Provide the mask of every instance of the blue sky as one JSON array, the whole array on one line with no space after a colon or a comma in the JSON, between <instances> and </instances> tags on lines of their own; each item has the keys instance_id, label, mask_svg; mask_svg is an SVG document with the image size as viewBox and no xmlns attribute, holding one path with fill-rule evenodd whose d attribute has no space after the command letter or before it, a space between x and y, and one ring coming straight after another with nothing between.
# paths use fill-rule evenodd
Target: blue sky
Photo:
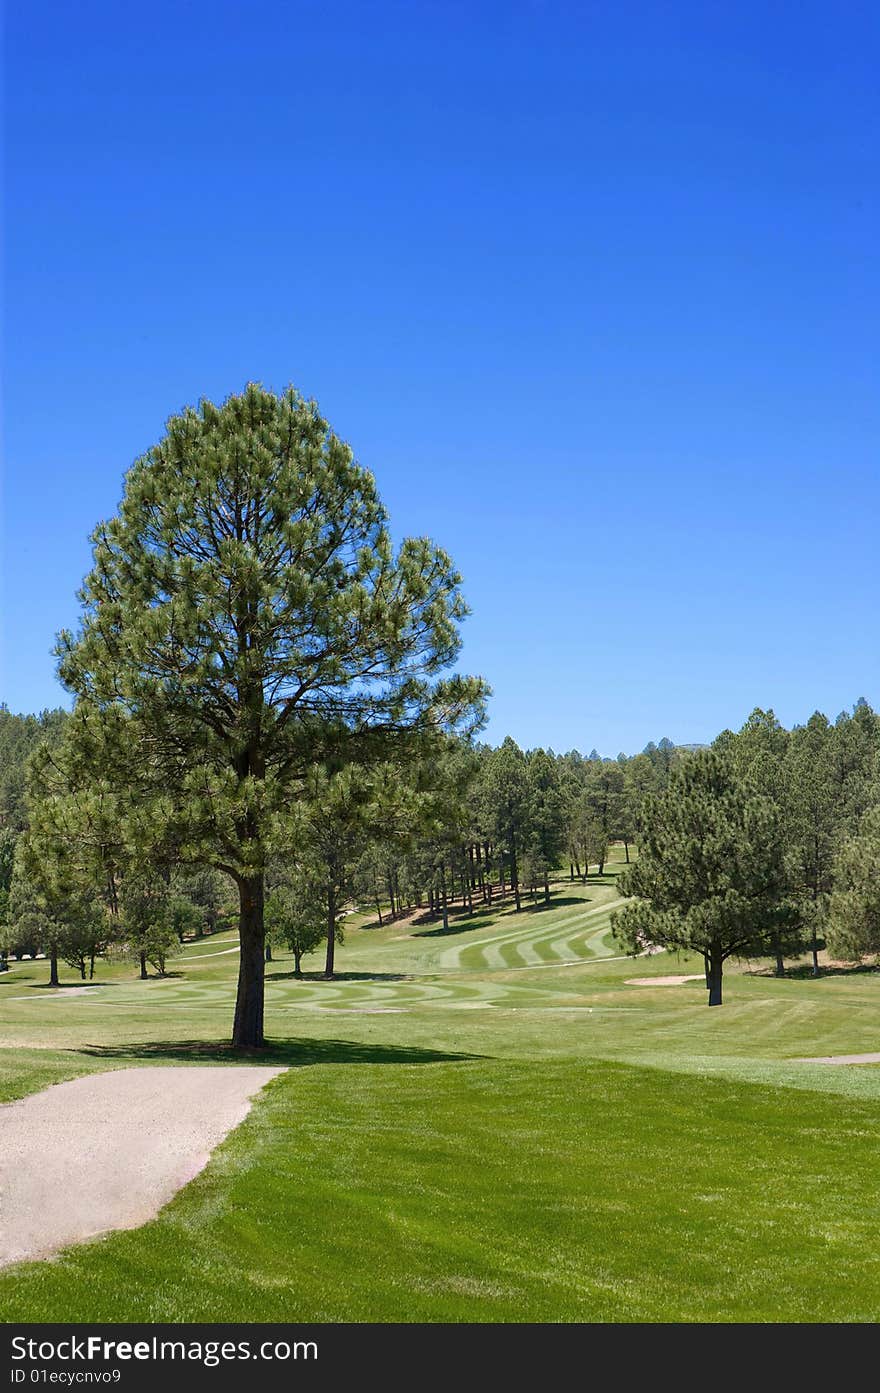
<instances>
[{"instance_id":1,"label":"blue sky","mask_svg":"<svg viewBox=\"0 0 880 1393\"><path fill-rule=\"evenodd\" d=\"M471 608L460 667L483 673L494 689L487 737L617 754L662 737L706 741L762 704L790 725L820 708L832 716L862 695L880 706L877 537L880 472L878 181L880 10L872 3L455 3L152 2L150 6L32 1L8 11L3 665L0 695L13 710L34 710L66 699L54 678L53 634L74 622L91 527L117 507L123 470L159 437L168 414L204 395L218 400L252 380L305 392L376 475L396 533L429 533L455 557Z\"/></svg>"}]
</instances>

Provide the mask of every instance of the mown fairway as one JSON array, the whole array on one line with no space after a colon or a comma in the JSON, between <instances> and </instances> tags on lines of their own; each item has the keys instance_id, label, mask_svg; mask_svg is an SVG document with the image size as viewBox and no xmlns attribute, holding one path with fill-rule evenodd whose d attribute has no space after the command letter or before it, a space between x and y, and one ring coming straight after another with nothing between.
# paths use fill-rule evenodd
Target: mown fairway
<instances>
[{"instance_id":1,"label":"mown fairway","mask_svg":"<svg viewBox=\"0 0 880 1393\"><path fill-rule=\"evenodd\" d=\"M59 1259L8 1269L0 1278L0 1307L5 1320L876 1320L880 1315L879 1201L880 1065L833 1067L798 1063L798 1057L880 1049L880 976L868 971L779 981L741 968L725 977L725 1007L709 1011L700 980L673 987L629 987L626 978L699 972L699 962L665 955L622 960L608 930L618 863L601 882L556 884L552 907L483 912L443 933L432 923L350 928L337 982L293 979L287 955L267 967L267 1060L293 1066L262 1094L250 1116L153 1224L69 1250ZM98 986L78 996L44 988L46 964L26 962L0 978L0 1097L10 1099L79 1073L148 1063L226 1063L237 959L233 934L186 946L166 979L137 982L130 967L99 968Z\"/></svg>"}]
</instances>

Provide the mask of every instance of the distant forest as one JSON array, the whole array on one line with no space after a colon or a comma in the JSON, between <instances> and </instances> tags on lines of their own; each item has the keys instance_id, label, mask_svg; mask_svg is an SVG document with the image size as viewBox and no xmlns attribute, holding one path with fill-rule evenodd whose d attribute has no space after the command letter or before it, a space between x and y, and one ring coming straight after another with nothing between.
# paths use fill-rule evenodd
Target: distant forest
<instances>
[{"instance_id":1,"label":"distant forest","mask_svg":"<svg viewBox=\"0 0 880 1393\"><path fill-rule=\"evenodd\" d=\"M816 973L825 943L852 959L880 950L880 906L871 899L880 864L880 720L864 699L832 721L817 712L805 724L786 731L771 711L755 710L739 731L724 730L709 747L652 741L640 754L611 758L539 748L524 751L509 737L496 747L451 736L427 764L385 765L375 771L319 770L291 808L291 843L271 856L266 869L267 955L282 942L294 951L298 972L303 954L324 945L326 974L331 976L346 914L354 904L371 907L380 923L420 908L448 928L450 918L507 899L517 907L550 901L552 880L603 875L611 843L620 843L625 861L635 860L654 823L686 796L681 770L712 755L751 795L773 810L786 883L773 892L786 906L785 931L757 945L783 974L786 958L809 951ZM48 843L29 833L30 808L52 804L46 793L69 716L61 709L21 717L0 706L0 949L4 957L46 952L56 976L58 957L87 975L103 954L125 954L146 977L149 965L159 972L180 943L226 923L230 884L215 868L189 860L185 848L150 849L148 863L112 855L102 863L74 851L90 834L72 825L62 859L69 883L49 882L33 859Z\"/></svg>"}]
</instances>

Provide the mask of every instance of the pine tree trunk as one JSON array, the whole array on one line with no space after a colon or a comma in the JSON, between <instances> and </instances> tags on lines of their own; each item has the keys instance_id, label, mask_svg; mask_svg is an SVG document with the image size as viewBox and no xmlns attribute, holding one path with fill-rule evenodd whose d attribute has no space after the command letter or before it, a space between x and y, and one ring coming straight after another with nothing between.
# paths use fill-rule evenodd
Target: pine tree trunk
<instances>
[{"instance_id":1,"label":"pine tree trunk","mask_svg":"<svg viewBox=\"0 0 880 1393\"><path fill-rule=\"evenodd\" d=\"M148 975L147 970L146 951L141 951L139 955L140 971L140 980L147 980Z\"/></svg>"},{"instance_id":2,"label":"pine tree trunk","mask_svg":"<svg viewBox=\"0 0 880 1393\"><path fill-rule=\"evenodd\" d=\"M91 981L94 977L95 961L95 952L93 951L90 956L89 973L89 978Z\"/></svg>"},{"instance_id":3,"label":"pine tree trunk","mask_svg":"<svg viewBox=\"0 0 880 1393\"><path fill-rule=\"evenodd\" d=\"M265 949L265 962L268 963L273 961L272 952L272 947L270 942L266 942Z\"/></svg>"},{"instance_id":4,"label":"pine tree trunk","mask_svg":"<svg viewBox=\"0 0 880 1393\"><path fill-rule=\"evenodd\" d=\"M778 934L773 937L773 943L776 961L774 975L778 978L783 978L785 975L785 968L780 937Z\"/></svg>"},{"instance_id":5,"label":"pine tree trunk","mask_svg":"<svg viewBox=\"0 0 880 1393\"><path fill-rule=\"evenodd\" d=\"M816 924L816 907L818 899L818 886L816 877L812 888L813 910L811 929L811 950L813 962L812 975L815 979L820 976L820 970L818 958L818 940ZM814 841L814 861L817 867L819 863L819 854L818 837Z\"/></svg>"},{"instance_id":6,"label":"pine tree trunk","mask_svg":"<svg viewBox=\"0 0 880 1393\"><path fill-rule=\"evenodd\" d=\"M821 975L818 957L818 941L815 926L812 928L811 947L811 951L813 962L812 971L812 975L815 979Z\"/></svg>"},{"instance_id":7,"label":"pine tree trunk","mask_svg":"<svg viewBox=\"0 0 880 1393\"><path fill-rule=\"evenodd\" d=\"M376 897L376 904L379 927L383 926L383 921L380 902L377 894Z\"/></svg>"},{"instance_id":8,"label":"pine tree trunk","mask_svg":"<svg viewBox=\"0 0 880 1393\"><path fill-rule=\"evenodd\" d=\"M476 842L474 849L476 861L477 881L478 887L480 891L482 901L485 903L487 898L486 893L486 887L484 869L480 843Z\"/></svg>"},{"instance_id":9,"label":"pine tree trunk","mask_svg":"<svg viewBox=\"0 0 880 1393\"><path fill-rule=\"evenodd\" d=\"M625 863L630 865L629 844L628 840L624 838L625 856Z\"/></svg>"},{"instance_id":10,"label":"pine tree trunk","mask_svg":"<svg viewBox=\"0 0 880 1393\"><path fill-rule=\"evenodd\" d=\"M239 1048L260 1048L264 1046L264 964L265 942L264 911L264 876L262 872L239 880L239 914L240 962L232 1041L233 1046Z\"/></svg>"},{"instance_id":11,"label":"pine tree trunk","mask_svg":"<svg viewBox=\"0 0 880 1393\"><path fill-rule=\"evenodd\" d=\"M515 901L516 911L521 913L521 901L518 874L517 856L515 843L513 843L511 850L511 882Z\"/></svg>"},{"instance_id":12,"label":"pine tree trunk","mask_svg":"<svg viewBox=\"0 0 880 1393\"><path fill-rule=\"evenodd\" d=\"M445 871L445 864L441 870L442 917L442 924L444 932L448 930L449 926L447 897Z\"/></svg>"},{"instance_id":13,"label":"pine tree trunk","mask_svg":"<svg viewBox=\"0 0 880 1393\"><path fill-rule=\"evenodd\" d=\"M57 987L59 984L57 944L53 942L50 946L50 986Z\"/></svg>"},{"instance_id":14,"label":"pine tree trunk","mask_svg":"<svg viewBox=\"0 0 880 1393\"><path fill-rule=\"evenodd\" d=\"M549 906L551 902L550 895L550 891L548 874L545 871L544 882L545 903Z\"/></svg>"},{"instance_id":15,"label":"pine tree trunk","mask_svg":"<svg viewBox=\"0 0 880 1393\"><path fill-rule=\"evenodd\" d=\"M335 963L336 919L336 902L335 893L331 888L328 892L327 903L327 946L324 975L325 980L330 980L334 977Z\"/></svg>"},{"instance_id":16,"label":"pine tree trunk","mask_svg":"<svg viewBox=\"0 0 880 1393\"><path fill-rule=\"evenodd\" d=\"M294 948L294 958L295 962L294 975L297 978L301 978L302 974L301 969L301 964L302 954L298 949Z\"/></svg>"},{"instance_id":17,"label":"pine tree trunk","mask_svg":"<svg viewBox=\"0 0 880 1393\"><path fill-rule=\"evenodd\" d=\"M719 949L712 947L708 956L708 987L709 993L708 1006L720 1006L722 1002L722 979L723 959Z\"/></svg>"}]
</instances>

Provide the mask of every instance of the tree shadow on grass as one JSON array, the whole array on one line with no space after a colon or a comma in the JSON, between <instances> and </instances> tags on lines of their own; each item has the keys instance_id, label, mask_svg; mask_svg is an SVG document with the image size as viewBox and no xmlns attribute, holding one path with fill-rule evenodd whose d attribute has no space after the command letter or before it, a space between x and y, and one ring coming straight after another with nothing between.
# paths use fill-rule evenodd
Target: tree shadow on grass
<instances>
[{"instance_id":1,"label":"tree shadow on grass","mask_svg":"<svg viewBox=\"0 0 880 1393\"><path fill-rule=\"evenodd\" d=\"M192 1040L143 1042L117 1046L84 1045L69 1052L93 1058L166 1063L197 1063L282 1065L288 1067L302 1067L321 1064L421 1064L470 1061L487 1057L469 1053L434 1050L416 1047L385 1045L337 1039L290 1038L268 1041L263 1049L237 1049L230 1044Z\"/></svg>"},{"instance_id":2,"label":"tree shadow on grass","mask_svg":"<svg viewBox=\"0 0 880 1393\"><path fill-rule=\"evenodd\" d=\"M411 980L409 976L403 973L335 972L332 978L326 978L322 971L303 972L298 979L294 971L266 973L264 981L280 981L285 980L332 984L336 983L385 981L392 982Z\"/></svg>"},{"instance_id":3,"label":"tree shadow on grass","mask_svg":"<svg viewBox=\"0 0 880 1393\"><path fill-rule=\"evenodd\" d=\"M495 917L508 907L508 902L496 898L492 903L475 905L473 912L459 906L448 906L448 918L457 922L448 930L444 931L441 926L432 932L452 932L459 930L460 926L466 928L476 926L480 920L489 917ZM426 909L412 917L411 924L413 928L425 924L437 924L442 917L440 911L432 912ZM426 934L413 936L430 936Z\"/></svg>"},{"instance_id":4,"label":"tree shadow on grass","mask_svg":"<svg viewBox=\"0 0 880 1393\"><path fill-rule=\"evenodd\" d=\"M96 990L115 984L87 979L84 981L78 978L69 980L60 980L57 986L52 984L47 981L33 982L19 980L16 984L11 982L10 985L16 985L23 990L34 991L52 991L78 989Z\"/></svg>"},{"instance_id":5,"label":"tree shadow on grass","mask_svg":"<svg viewBox=\"0 0 880 1393\"><path fill-rule=\"evenodd\" d=\"M565 896L551 897L549 904L544 900L542 891L538 902L524 904L523 912L536 913L572 906L592 903L591 896ZM524 901L527 896L523 896Z\"/></svg>"},{"instance_id":6,"label":"tree shadow on grass","mask_svg":"<svg viewBox=\"0 0 880 1393\"><path fill-rule=\"evenodd\" d=\"M496 916L500 908L509 909L515 913L512 900L503 905L489 906L478 909L464 918L458 918L444 929L441 923L438 927L413 932L411 937L448 937L471 931L481 927L480 919L490 915ZM575 905L584 905L591 902L590 896L560 896L552 898L548 905L543 899L538 903L523 903L522 914L533 914ZM428 920L414 920L413 923L432 922ZM523 895L524 902L527 897Z\"/></svg>"},{"instance_id":7,"label":"tree shadow on grass","mask_svg":"<svg viewBox=\"0 0 880 1393\"><path fill-rule=\"evenodd\" d=\"M765 977L781 982L786 980L803 981L819 981L827 977L844 977L875 974L880 970L880 964L847 964L821 965L818 977L814 976L811 963L786 968L785 977L777 978L772 968L752 970L751 975Z\"/></svg>"},{"instance_id":8,"label":"tree shadow on grass","mask_svg":"<svg viewBox=\"0 0 880 1393\"><path fill-rule=\"evenodd\" d=\"M473 911L459 905L448 905L448 916L451 922L449 930L443 930L441 926L431 932L440 934L460 931L464 928L478 927L483 919L495 919L505 915L516 915L515 902L512 894L508 890L502 898L496 894L490 904L475 900ZM411 917L411 925L436 924L441 918L441 912L425 909ZM582 903L586 902L582 896L571 899L558 899L553 904ZM530 892L521 891L521 899L525 902ZM413 936L431 936L427 933Z\"/></svg>"},{"instance_id":9,"label":"tree shadow on grass","mask_svg":"<svg viewBox=\"0 0 880 1393\"><path fill-rule=\"evenodd\" d=\"M472 931L481 926L476 916L455 922L451 922L446 929L441 925L432 929L415 932L410 936L414 938L429 937L448 937Z\"/></svg>"},{"instance_id":10,"label":"tree shadow on grass","mask_svg":"<svg viewBox=\"0 0 880 1393\"><path fill-rule=\"evenodd\" d=\"M62 978L56 986L47 981L33 982L18 980L17 985L22 989L36 991L51 991L76 989L95 990L123 986L134 986L146 982L153 982L185 978L184 972L167 972L162 974L158 973L150 973L146 979L133 976L110 981L77 978L68 980ZM0 976L0 986L4 979ZM13 981L9 985L16 985Z\"/></svg>"}]
</instances>

